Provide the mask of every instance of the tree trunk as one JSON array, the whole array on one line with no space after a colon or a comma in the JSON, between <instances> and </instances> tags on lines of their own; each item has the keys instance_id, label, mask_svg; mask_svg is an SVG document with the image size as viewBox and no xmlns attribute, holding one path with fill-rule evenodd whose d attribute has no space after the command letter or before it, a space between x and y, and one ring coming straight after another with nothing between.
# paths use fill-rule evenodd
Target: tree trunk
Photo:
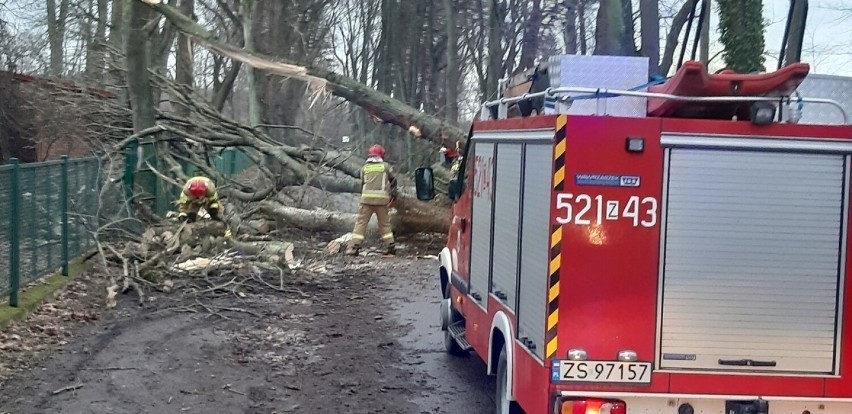
<instances>
[{"instance_id":1,"label":"tree trunk","mask_svg":"<svg viewBox=\"0 0 852 414\"><path fill-rule=\"evenodd\" d=\"M485 90L481 91L486 100L497 99L498 80L502 77L502 60L503 52L501 48L501 27L503 26L499 0L489 0L488 17L488 41L487 45L488 55L487 73L486 77Z\"/></svg>"},{"instance_id":2,"label":"tree trunk","mask_svg":"<svg viewBox=\"0 0 852 414\"><path fill-rule=\"evenodd\" d=\"M201 43L214 52L242 62L257 69L310 82L317 87L323 87L331 93L362 107L372 116L385 123L396 125L408 131L416 137L428 139L439 144L449 141L466 142L467 132L439 118L423 113L418 109L411 107L396 99L349 78L321 68L303 67L258 54L249 54L243 50L220 41L214 35L183 15L173 7L160 3L151 6L165 16L180 30L197 38ZM134 4L145 4L138 0L134 0Z\"/></svg>"},{"instance_id":3,"label":"tree trunk","mask_svg":"<svg viewBox=\"0 0 852 414\"><path fill-rule=\"evenodd\" d=\"M678 40L683 27L687 20L691 9L690 7L691 3L689 2L685 2L673 18L672 21L670 30L667 36L664 50L660 65L660 73L664 76L668 75L669 72L673 63L674 54L678 44Z\"/></svg>"},{"instance_id":4,"label":"tree trunk","mask_svg":"<svg viewBox=\"0 0 852 414\"><path fill-rule=\"evenodd\" d=\"M712 0L707 0L706 6L703 10L704 21L702 27L699 44L700 50L699 58L702 63L703 61L706 67L709 64L710 54L710 19L712 11Z\"/></svg>"},{"instance_id":5,"label":"tree trunk","mask_svg":"<svg viewBox=\"0 0 852 414\"><path fill-rule=\"evenodd\" d=\"M128 9L127 4L128 0L112 0L110 19L109 37L108 41L109 47L109 66L110 79L116 85L121 85L124 81L124 73L122 69L124 65L124 58L123 53L125 45L125 34L128 26L126 18ZM123 104L128 100L123 88L120 91L119 101Z\"/></svg>"},{"instance_id":6,"label":"tree trunk","mask_svg":"<svg viewBox=\"0 0 852 414\"><path fill-rule=\"evenodd\" d=\"M97 17L95 33L88 46L86 58L86 78L90 81L100 80L104 73L106 42L106 29L109 21L108 0L97 0Z\"/></svg>"},{"instance_id":7,"label":"tree trunk","mask_svg":"<svg viewBox=\"0 0 852 414\"><path fill-rule=\"evenodd\" d=\"M633 18L632 0L621 0L621 7L624 31L620 43L622 46L622 52L627 56L634 56L640 52L636 50L635 28Z\"/></svg>"},{"instance_id":8,"label":"tree trunk","mask_svg":"<svg viewBox=\"0 0 852 414\"><path fill-rule=\"evenodd\" d=\"M541 38L540 33L540 29L543 17L541 7L541 0L531 0L527 6L531 8L529 14L523 26L523 33L519 69L524 70L532 68L535 64L535 60L539 51L539 43Z\"/></svg>"},{"instance_id":9,"label":"tree trunk","mask_svg":"<svg viewBox=\"0 0 852 414\"><path fill-rule=\"evenodd\" d=\"M763 9L762 0L718 0L717 5L719 12L719 25L720 40L724 47L723 54L727 67L741 73L746 73L765 70L764 64L765 60L764 56L765 44L763 22Z\"/></svg>"},{"instance_id":10,"label":"tree trunk","mask_svg":"<svg viewBox=\"0 0 852 414\"><path fill-rule=\"evenodd\" d=\"M459 95L459 76L460 68L458 62L458 39L455 15L458 13L453 0L444 0L444 4L446 19L446 31L447 37L445 83L446 81L445 94L446 117L452 125L458 125L459 111L458 105Z\"/></svg>"},{"instance_id":11,"label":"tree trunk","mask_svg":"<svg viewBox=\"0 0 852 414\"><path fill-rule=\"evenodd\" d=\"M255 127L262 124L260 103L258 95L258 89L257 72L253 67L248 67L246 73L246 78L248 93L248 117L250 126ZM241 4L241 15L244 39L244 49L249 53L255 52L254 31L254 13L256 4L255 0L243 0Z\"/></svg>"},{"instance_id":12,"label":"tree trunk","mask_svg":"<svg viewBox=\"0 0 852 414\"><path fill-rule=\"evenodd\" d=\"M801 61L802 46L804 41L803 36L806 23L806 11L808 7L808 0L798 0L795 5L788 35L788 42L786 47L785 56L783 64L784 66Z\"/></svg>"},{"instance_id":13,"label":"tree trunk","mask_svg":"<svg viewBox=\"0 0 852 414\"><path fill-rule=\"evenodd\" d=\"M578 36L577 31L578 5L578 0L565 0L566 23L563 38L565 45L565 54L575 55L577 52L577 40Z\"/></svg>"},{"instance_id":14,"label":"tree trunk","mask_svg":"<svg viewBox=\"0 0 852 414\"><path fill-rule=\"evenodd\" d=\"M68 9L68 0L60 0L58 15L57 14L57 5L56 0L46 0L47 14L48 40L50 52L49 67L49 75L55 77L59 77L63 75L65 30L66 26Z\"/></svg>"},{"instance_id":15,"label":"tree trunk","mask_svg":"<svg viewBox=\"0 0 852 414\"><path fill-rule=\"evenodd\" d=\"M194 76L193 72L194 60L194 56L192 42L192 37L185 35L178 35L177 40L176 67L175 72L175 81L178 85L192 89L194 85ZM194 16L195 0L181 0L180 8L183 14L189 16ZM178 106L175 111L180 115L185 116L189 114L189 108Z\"/></svg>"},{"instance_id":16,"label":"tree trunk","mask_svg":"<svg viewBox=\"0 0 852 414\"><path fill-rule=\"evenodd\" d=\"M581 55L585 55L588 53L588 49L587 40L589 35L587 30L586 19L587 15L586 10L586 0L579 0L578 3L579 36L580 40L580 49Z\"/></svg>"},{"instance_id":17,"label":"tree trunk","mask_svg":"<svg viewBox=\"0 0 852 414\"><path fill-rule=\"evenodd\" d=\"M139 1L132 1L130 9L130 21L129 34L126 45L127 75L127 82L132 111L134 132L138 133L155 125L155 107L152 95L152 89L148 73L149 65L149 46L148 35L144 28L151 15L151 10Z\"/></svg>"},{"instance_id":18,"label":"tree trunk","mask_svg":"<svg viewBox=\"0 0 852 414\"><path fill-rule=\"evenodd\" d=\"M309 210L291 207L272 201L264 201L259 203L258 207L266 216L284 221L286 226L291 226L310 231L328 231L341 234L351 232L354 227L357 215L352 213L343 213L325 210L320 208ZM397 214L391 213L391 223L395 236L428 233L445 233L449 228L449 215L447 210L436 206L405 198L401 198L397 204ZM378 232L374 220L370 221L367 231L367 237L377 239Z\"/></svg>"},{"instance_id":19,"label":"tree trunk","mask_svg":"<svg viewBox=\"0 0 852 414\"><path fill-rule=\"evenodd\" d=\"M622 0L600 0L598 13L596 21L595 46L594 55L628 55L632 54L629 50L633 46L624 44L626 30L624 26Z\"/></svg>"},{"instance_id":20,"label":"tree trunk","mask_svg":"<svg viewBox=\"0 0 852 414\"><path fill-rule=\"evenodd\" d=\"M649 58L649 76L655 76L660 74L660 43L659 39L660 35L659 24L659 4L657 0L640 0L641 49L642 55ZM709 27L709 23L704 25Z\"/></svg>"}]
</instances>

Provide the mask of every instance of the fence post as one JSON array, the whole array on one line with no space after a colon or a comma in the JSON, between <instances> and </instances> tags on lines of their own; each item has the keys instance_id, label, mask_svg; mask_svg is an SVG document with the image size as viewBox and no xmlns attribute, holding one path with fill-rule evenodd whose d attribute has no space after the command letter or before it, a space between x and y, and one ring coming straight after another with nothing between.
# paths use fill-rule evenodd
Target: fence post
<instances>
[{"instance_id":1,"label":"fence post","mask_svg":"<svg viewBox=\"0 0 852 414\"><path fill-rule=\"evenodd\" d=\"M20 281L20 242L19 227L20 187L19 176L20 172L19 161L17 158L11 158L10 162L12 166L10 188L11 188L10 213L9 217L10 223L10 249L9 253L10 263L10 290L9 303L11 307L18 307L18 293Z\"/></svg>"},{"instance_id":2,"label":"fence post","mask_svg":"<svg viewBox=\"0 0 852 414\"><path fill-rule=\"evenodd\" d=\"M68 188L69 160L67 154L61 157L62 161L62 168L60 194L61 222L61 252L62 270L61 272L63 276L69 276L69 271L68 267L69 263L69 253L68 206Z\"/></svg>"}]
</instances>

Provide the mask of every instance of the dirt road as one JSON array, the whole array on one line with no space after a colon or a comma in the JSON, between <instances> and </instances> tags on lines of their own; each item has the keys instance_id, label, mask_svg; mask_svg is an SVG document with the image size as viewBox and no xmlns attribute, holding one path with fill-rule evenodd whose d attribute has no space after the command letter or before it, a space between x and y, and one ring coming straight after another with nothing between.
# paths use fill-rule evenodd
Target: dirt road
<instances>
[{"instance_id":1,"label":"dirt road","mask_svg":"<svg viewBox=\"0 0 852 414\"><path fill-rule=\"evenodd\" d=\"M76 329L68 343L38 357L35 368L1 384L0 412L19 413L213 413L320 413L324 412L375 413L490 413L494 382L476 357L456 359L443 353L436 309L439 298L433 260L402 254L398 258L334 259L327 277L301 284L285 292L251 292L247 295L227 295L205 303L203 308L187 306L187 297L174 294L157 296L140 309L132 295L122 296L116 311L103 311L97 321ZM86 300L103 301L90 294Z\"/></svg>"}]
</instances>

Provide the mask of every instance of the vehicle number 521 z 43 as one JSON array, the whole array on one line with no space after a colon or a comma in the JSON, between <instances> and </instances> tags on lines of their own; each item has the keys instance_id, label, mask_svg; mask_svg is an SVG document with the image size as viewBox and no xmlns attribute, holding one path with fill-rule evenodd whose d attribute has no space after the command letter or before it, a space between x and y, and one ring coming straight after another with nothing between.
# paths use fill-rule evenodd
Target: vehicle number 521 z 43
<instances>
[{"instance_id":1,"label":"vehicle number 521 z 43","mask_svg":"<svg viewBox=\"0 0 852 414\"><path fill-rule=\"evenodd\" d=\"M656 198L650 197L631 196L626 201L620 200L608 200L600 195L558 193L556 202L557 214L556 220L559 224L592 225L601 225L605 221L629 220L634 227L652 227L656 225L658 220L658 203Z\"/></svg>"},{"instance_id":2,"label":"vehicle number 521 z 43","mask_svg":"<svg viewBox=\"0 0 852 414\"><path fill-rule=\"evenodd\" d=\"M556 382L592 382L648 384L651 380L651 363L643 362L599 361L587 361L553 360L552 365L552 380Z\"/></svg>"}]
</instances>

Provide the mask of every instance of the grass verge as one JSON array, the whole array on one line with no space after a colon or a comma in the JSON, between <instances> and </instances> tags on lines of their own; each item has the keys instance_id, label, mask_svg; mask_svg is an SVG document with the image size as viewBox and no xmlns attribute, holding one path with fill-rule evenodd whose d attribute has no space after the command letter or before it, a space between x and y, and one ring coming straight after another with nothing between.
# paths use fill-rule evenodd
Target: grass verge
<instances>
[{"instance_id":1,"label":"grass verge","mask_svg":"<svg viewBox=\"0 0 852 414\"><path fill-rule=\"evenodd\" d=\"M85 268L85 261L80 259L69 262L69 276L63 276L60 274L55 274L45 277L35 284L19 292L18 297L18 307L10 307L7 302L0 304L0 330L13 321L24 319L35 308L46 299L52 296L77 276L82 273Z\"/></svg>"}]
</instances>

